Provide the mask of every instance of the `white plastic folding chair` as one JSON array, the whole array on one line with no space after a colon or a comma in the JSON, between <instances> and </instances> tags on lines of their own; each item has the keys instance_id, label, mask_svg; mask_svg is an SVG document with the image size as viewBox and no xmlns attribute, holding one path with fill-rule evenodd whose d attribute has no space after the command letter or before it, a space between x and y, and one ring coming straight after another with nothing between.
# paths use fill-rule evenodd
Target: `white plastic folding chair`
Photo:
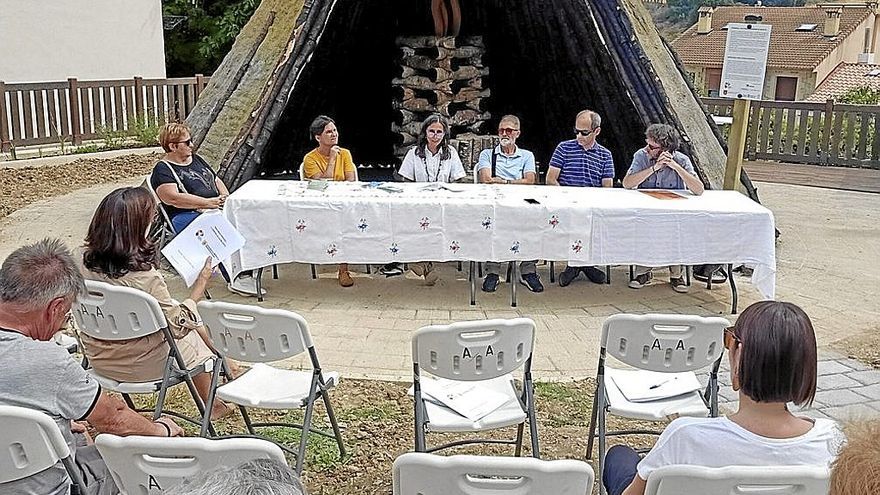
<instances>
[{"instance_id":1,"label":"white plastic folding chair","mask_svg":"<svg viewBox=\"0 0 880 495\"><path fill-rule=\"evenodd\" d=\"M590 495L594 479L594 471L588 463L576 460L555 460L549 461L531 458L492 457L486 456L456 455L447 457L423 453L405 453L398 457L393 463L393 495Z\"/></svg>"},{"instance_id":2,"label":"white plastic folding chair","mask_svg":"<svg viewBox=\"0 0 880 495\"><path fill-rule=\"evenodd\" d=\"M34 475L51 467L61 461L71 481L71 495L76 495L82 492L85 485L67 444L56 422L48 415L39 411L23 407L0 405L0 469L0 484L16 481Z\"/></svg>"},{"instance_id":3,"label":"white plastic folding chair","mask_svg":"<svg viewBox=\"0 0 880 495\"><path fill-rule=\"evenodd\" d=\"M602 479L607 436L630 434L657 434L650 430L606 431L606 414L647 421L659 421L675 416L717 416L717 372L723 352L723 331L731 325L725 318L670 314L649 314L645 315L617 314L606 319L603 325L597 374L597 389L594 398L586 456L591 459L593 442L598 425L599 463L598 479ZM629 401L620 389L625 382L642 383L658 379L651 373L690 373L711 366L708 386L705 393L695 390L691 392L645 402ZM610 355L622 363L640 371L634 372L605 366L606 355ZM651 387L658 387L671 379L667 379ZM604 486L600 490L604 495Z\"/></svg>"},{"instance_id":4,"label":"white plastic folding chair","mask_svg":"<svg viewBox=\"0 0 880 495\"><path fill-rule=\"evenodd\" d=\"M238 405L249 433L256 436L254 428L262 426L286 426L301 429L300 443L297 452L281 446L296 457L296 473L301 474L309 432L313 432L336 440L341 458L345 456L345 450L328 392L339 380L339 374L334 372L324 374L311 338L306 320L295 312L221 302L201 301L198 306L214 346L220 354L246 363L255 363L251 370L224 385L218 386L220 368L215 366L211 392L208 401L209 411L216 396L227 402ZM246 407L284 410L305 408L303 424L273 423L255 423L250 420ZM313 370L309 371L279 369L265 364L297 356L308 351ZM315 403L320 394L333 430L332 434L312 428L312 416ZM203 434L210 422L207 418L203 424Z\"/></svg>"},{"instance_id":5,"label":"white plastic folding chair","mask_svg":"<svg viewBox=\"0 0 880 495\"><path fill-rule=\"evenodd\" d=\"M130 408L135 409L129 394L159 394L153 413L154 420L162 414L168 414L200 425L205 415L204 405L193 384L192 377L210 370L214 363L210 360L191 369L187 368L170 330L164 314L157 300L146 292L129 287L117 286L102 282L87 280L85 292L79 296L72 310L77 330L95 339L114 341L123 341L142 337L161 332L169 348L162 379L139 382L120 382L105 376L93 368L87 370L104 389L120 393ZM180 383L185 383L201 415L198 419L190 418L175 412L163 409L168 388Z\"/></svg>"},{"instance_id":6,"label":"white plastic folding chair","mask_svg":"<svg viewBox=\"0 0 880 495\"><path fill-rule=\"evenodd\" d=\"M207 439L203 438L175 438L136 436L122 437L110 434L100 434L95 443L117 486L123 495L137 495L162 492L201 472L222 466L231 468L248 461L260 459L270 459L287 464L282 450L272 442L256 438Z\"/></svg>"},{"instance_id":7,"label":"white plastic folding chair","mask_svg":"<svg viewBox=\"0 0 880 495\"><path fill-rule=\"evenodd\" d=\"M412 339L415 421L415 451L420 452L433 452L450 447L475 443L490 443L515 445L517 457L521 454L524 425L529 424L532 457L540 457L534 401L534 386L531 374L531 361L534 342L535 324L530 318L516 318L461 322L448 325L435 325L421 328L414 333ZM470 419L453 410L425 392L420 371L442 379L464 382L477 382L476 394L482 389L498 397L503 395L509 400L495 410L478 419ZM480 432L518 424L516 440L470 439L456 441L428 449L426 443L426 432ZM523 372L522 390L517 390L512 373L520 368Z\"/></svg>"},{"instance_id":8,"label":"white plastic folding chair","mask_svg":"<svg viewBox=\"0 0 880 495\"><path fill-rule=\"evenodd\" d=\"M830 472L826 466L731 466L719 468L712 468L688 465L673 465L663 467L651 473L647 480L646 495L715 494L808 495L827 495L830 487Z\"/></svg>"},{"instance_id":9,"label":"white plastic folding chair","mask_svg":"<svg viewBox=\"0 0 880 495\"><path fill-rule=\"evenodd\" d=\"M160 201L158 196L152 185L152 174L145 181L144 186L151 194L157 205L157 210L163 221L152 225L151 224L150 237L156 241L160 253L163 246L177 234L172 223L170 217L165 209L165 205Z\"/></svg>"}]
</instances>

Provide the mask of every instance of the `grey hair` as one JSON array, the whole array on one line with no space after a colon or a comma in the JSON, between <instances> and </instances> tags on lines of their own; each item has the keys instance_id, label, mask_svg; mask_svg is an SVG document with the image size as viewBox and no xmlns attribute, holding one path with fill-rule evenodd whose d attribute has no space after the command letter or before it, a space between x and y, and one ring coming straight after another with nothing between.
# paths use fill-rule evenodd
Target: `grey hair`
<instances>
[{"instance_id":1,"label":"grey hair","mask_svg":"<svg viewBox=\"0 0 880 495\"><path fill-rule=\"evenodd\" d=\"M581 117L583 115L589 115L591 120L591 125L590 123L591 130L599 128L601 125L601 116L597 112L590 110L583 110L577 114L576 119Z\"/></svg>"},{"instance_id":2,"label":"grey hair","mask_svg":"<svg viewBox=\"0 0 880 495\"><path fill-rule=\"evenodd\" d=\"M516 115L508 114L502 117L499 121L499 128L502 123L508 122L512 124L520 128L521 126L520 119Z\"/></svg>"},{"instance_id":3,"label":"grey hair","mask_svg":"<svg viewBox=\"0 0 880 495\"><path fill-rule=\"evenodd\" d=\"M670 125L657 123L659 124L651 124L645 132L646 138L653 140L660 146L662 150L673 152L679 148L680 138L676 129Z\"/></svg>"},{"instance_id":4,"label":"grey hair","mask_svg":"<svg viewBox=\"0 0 880 495\"><path fill-rule=\"evenodd\" d=\"M30 309L46 308L53 299L62 297L72 300L84 290L84 279L68 249L61 240L46 238L36 243L20 247L8 256L0 269L0 302L8 302L23 305Z\"/></svg>"},{"instance_id":5,"label":"grey hair","mask_svg":"<svg viewBox=\"0 0 880 495\"><path fill-rule=\"evenodd\" d=\"M167 495L307 495L299 479L289 467L277 461L270 459L258 459L243 463L235 467L222 466L203 472L164 492Z\"/></svg>"}]
</instances>

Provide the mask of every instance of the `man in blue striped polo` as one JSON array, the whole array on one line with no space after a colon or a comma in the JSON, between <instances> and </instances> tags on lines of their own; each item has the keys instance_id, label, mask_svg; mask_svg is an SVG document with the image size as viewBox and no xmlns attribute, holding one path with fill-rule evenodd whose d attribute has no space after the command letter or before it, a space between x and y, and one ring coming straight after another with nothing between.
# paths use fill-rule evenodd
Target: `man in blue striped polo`
<instances>
[{"instance_id":1,"label":"man in blue striped polo","mask_svg":"<svg viewBox=\"0 0 880 495\"><path fill-rule=\"evenodd\" d=\"M596 111L584 110L577 114L574 130L576 138L561 142L556 148L550 161L546 181L547 185L556 185L578 187L612 187L614 174L613 157L609 150L595 141L601 130L601 117ZM593 283L601 284L605 282L605 273L593 266L575 266L571 264L559 275L559 286L566 287L582 272Z\"/></svg>"}]
</instances>

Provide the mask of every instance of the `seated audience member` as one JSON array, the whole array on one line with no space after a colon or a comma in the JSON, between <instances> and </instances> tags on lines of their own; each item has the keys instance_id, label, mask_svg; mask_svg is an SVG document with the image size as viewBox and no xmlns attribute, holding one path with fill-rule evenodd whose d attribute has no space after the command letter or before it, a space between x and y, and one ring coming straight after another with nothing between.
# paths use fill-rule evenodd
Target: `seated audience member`
<instances>
[{"instance_id":1,"label":"seated audience member","mask_svg":"<svg viewBox=\"0 0 880 495\"><path fill-rule=\"evenodd\" d=\"M164 313L172 334L187 366L192 368L215 356L209 346L210 339L196 309L196 303L203 298L206 285L212 274L210 257L206 262L192 287L189 298L180 303L173 299L162 275L157 268L157 254L155 246L145 235L154 216L156 204L148 190L138 187L117 188L103 199L96 211L88 230L82 256L82 273L88 279L138 289L156 298ZM136 382L162 379L170 349L161 331L140 338L122 341L95 339L87 335L82 335L84 351L94 369L107 377L119 381ZM203 401L209 396L211 378L209 373L202 373L192 378ZM215 401L212 419L225 414L228 409L225 403Z\"/></svg>"},{"instance_id":2,"label":"seated audience member","mask_svg":"<svg viewBox=\"0 0 880 495\"><path fill-rule=\"evenodd\" d=\"M614 167L611 152L596 141L601 129L601 116L592 110L583 110L577 114L574 129L575 139L567 140L558 144L551 158L546 179L547 185L579 187L613 187ZM592 266L578 266L570 262L566 269L559 276L559 286L566 287L582 273L592 282L598 284L605 283L606 277L604 272Z\"/></svg>"},{"instance_id":3,"label":"seated audience member","mask_svg":"<svg viewBox=\"0 0 880 495\"><path fill-rule=\"evenodd\" d=\"M166 152L163 158L155 165L150 177L150 185L165 207L175 231L180 232L184 229L203 212L220 209L229 195L228 189L203 158L194 153L190 129L183 123L168 123L161 128L159 134L159 143ZM221 264L220 270L228 283L228 290L247 296L257 296L256 283L250 271L242 272L232 281Z\"/></svg>"},{"instance_id":4,"label":"seated audience member","mask_svg":"<svg viewBox=\"0 0 880 495\"><path fill-rule=\"evenodd\" d=\"M832 465L830 485L830 495L873 495L880 494L880 419L855 421L845 426L847 442Z\"/></svg>"},{"instance_id":5,"label":"seated audience member","mask_svg":"<svg viewBox=\"0 0 880 495\"><path fill-rule=\"evenodd\" d=\"M789 411L787 403L791 402L803 406L812 403L816 390L817 376L817 355L815 334L809 318L800 307L787 302L764 301L753 304L744 310L734 326L725 331L725 346L728 351L732 388L739 393L739 410L728 417L708 418L677 418L668 425L650 452L642 460L629 446L617 445L608 450L602 482L611 495L644 495L647 477L655 470L666 465L697 465L707 467L797 465L830 466L845 438L836 423L827 419L813 419L796 415Z\"/></svg>"},{"instance_id":6,"label":"seated audience member","mask_svg":"<svg viewBox=\"0 0 880 495\"><path fill-rule=\"evenodd\" d=\"M697 195L704 193L704 187L697 175L689 158L678 150L680 139L677 131L671 126L664 124L651 124L646 131L646 146L635 153L630 167L622 182L626 189L659 189L688 190ZM652 267L636 266L634 279L629 282L629 288L639 289L647 285L653 277ZM683 278L681 265L669 266L671 287L677 292L684 293L688 292L688 287Z\"/></svg>"},{"instance_id":7,"label":"seated audience member","mask_svg":"<svg viewBox=\"0 0 880 495\"><path fill-rule=\"evenodd\" d=\"M23 246L8 256L0 268L0 367L4 376L0 380L0 405L24 407L45 413L54 419L74 456L74 460L86 483L85 494L113 494L118 492L106 467L94 446L85 446L71 430L84 431L81 424L71 422L85 420L98 431L121 435L177 436L184 431L169 418L162 417L153 422L128 408L122 400L104 393L98 384L65 349L52 341L53 335L63 327L76 298L84 289L83 278L69 252L60 240L45 239L34 244ZM67 495L71 486L63 464L59 461L53 467L19 480L0 484L0 494Z\"/></svg>"},{"instance_id":8,"label":"seated audience member","mask_svg":"<svg viewBox=\"0 0 880 495\"><path fill-rule=\"evenodd\" d=\"M478 163L475 170L481 183L514 184L536 184L536 167L533 152L517 147L516 141L522 131L519 118L513 115L505 115L499 122L498 133L500 140L500 144L494 148L484 150L480 153ZM520 282L533 292L542 292L544 288L537 273L536 261L524 261L520 264L521 278ZM481 287L484 292L494 292L498 287L501 263L489 262L486 265L487 274Z\"/></svg>"},{"instance_id":9,"label":"seated audience member","mask_svg":"<svg viewBox=\"0 0 880 495\"><path fill-rule=\"evenodd\" d=\"M324 115L320 115L313 120L310 126L310 133L318 144L316 148L305 155L303 161L303 172L306 179L341 181L355 181L356 172L352 156L349 150L338 146L339 134L334 120ZM338 281L341 287L351 287L354 282L348 270L348 264L338 264Z\"/></svg>"},{"instance_id":10,"label":"seated audience member","mask_svg":"<svg viewBox=\"0 0 880 495\"><path fill-rule=\"evenodd\" d=\"M259 459L240 464L235 467L222 466L197 474L179 485L166 490L166 495L308 495L294 472L287 466L276 461L268 459Z\"/></svg>"},{"instance_id":11,"label":"seated audience member","mask_svg":"<svg viewBox=\"0 0 880 495\"><path fill-rule=\"evenodd\" d=\"M414 182L454 182L466 176L462 163L455 148L448 143L451 138L447 120L439 114L432 114L423 121L417 140L417 144L408 150L403 160L398 173L404 180ZM434 285L438 279L431 262L409 263L410 268L417 276L424 277L425 285Z\"/></svg>"}]
</instances>

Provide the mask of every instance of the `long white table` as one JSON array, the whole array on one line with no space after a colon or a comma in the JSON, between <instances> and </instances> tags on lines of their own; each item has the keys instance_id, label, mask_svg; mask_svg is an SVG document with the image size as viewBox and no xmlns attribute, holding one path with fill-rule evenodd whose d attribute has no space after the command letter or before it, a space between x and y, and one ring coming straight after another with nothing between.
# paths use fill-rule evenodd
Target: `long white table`
<instances>
[{"instance_id":1,"label":"long white table","mask_svg":"<svg viewBox=\"0 0 880 495\"><path fill-rule=\"evenodd\" d=\"M248 242L231 261L233 273L288 262L320 264L437 261L470 261L567 260L577 264L601 265L632 264L651 266L743 263L754 268L752 282L766 298L774 298L776 265L774 216L768 209L735 191L708 191L697 197L682 191L683 199L660 199L636 190L512 185L450 184L444 189L422 183L390 183L401 192L388 192L360 182L331 182L324 191L307 189L307 182L251 180L226 200L224 211Z\"/></svg>"}]
</instances>

